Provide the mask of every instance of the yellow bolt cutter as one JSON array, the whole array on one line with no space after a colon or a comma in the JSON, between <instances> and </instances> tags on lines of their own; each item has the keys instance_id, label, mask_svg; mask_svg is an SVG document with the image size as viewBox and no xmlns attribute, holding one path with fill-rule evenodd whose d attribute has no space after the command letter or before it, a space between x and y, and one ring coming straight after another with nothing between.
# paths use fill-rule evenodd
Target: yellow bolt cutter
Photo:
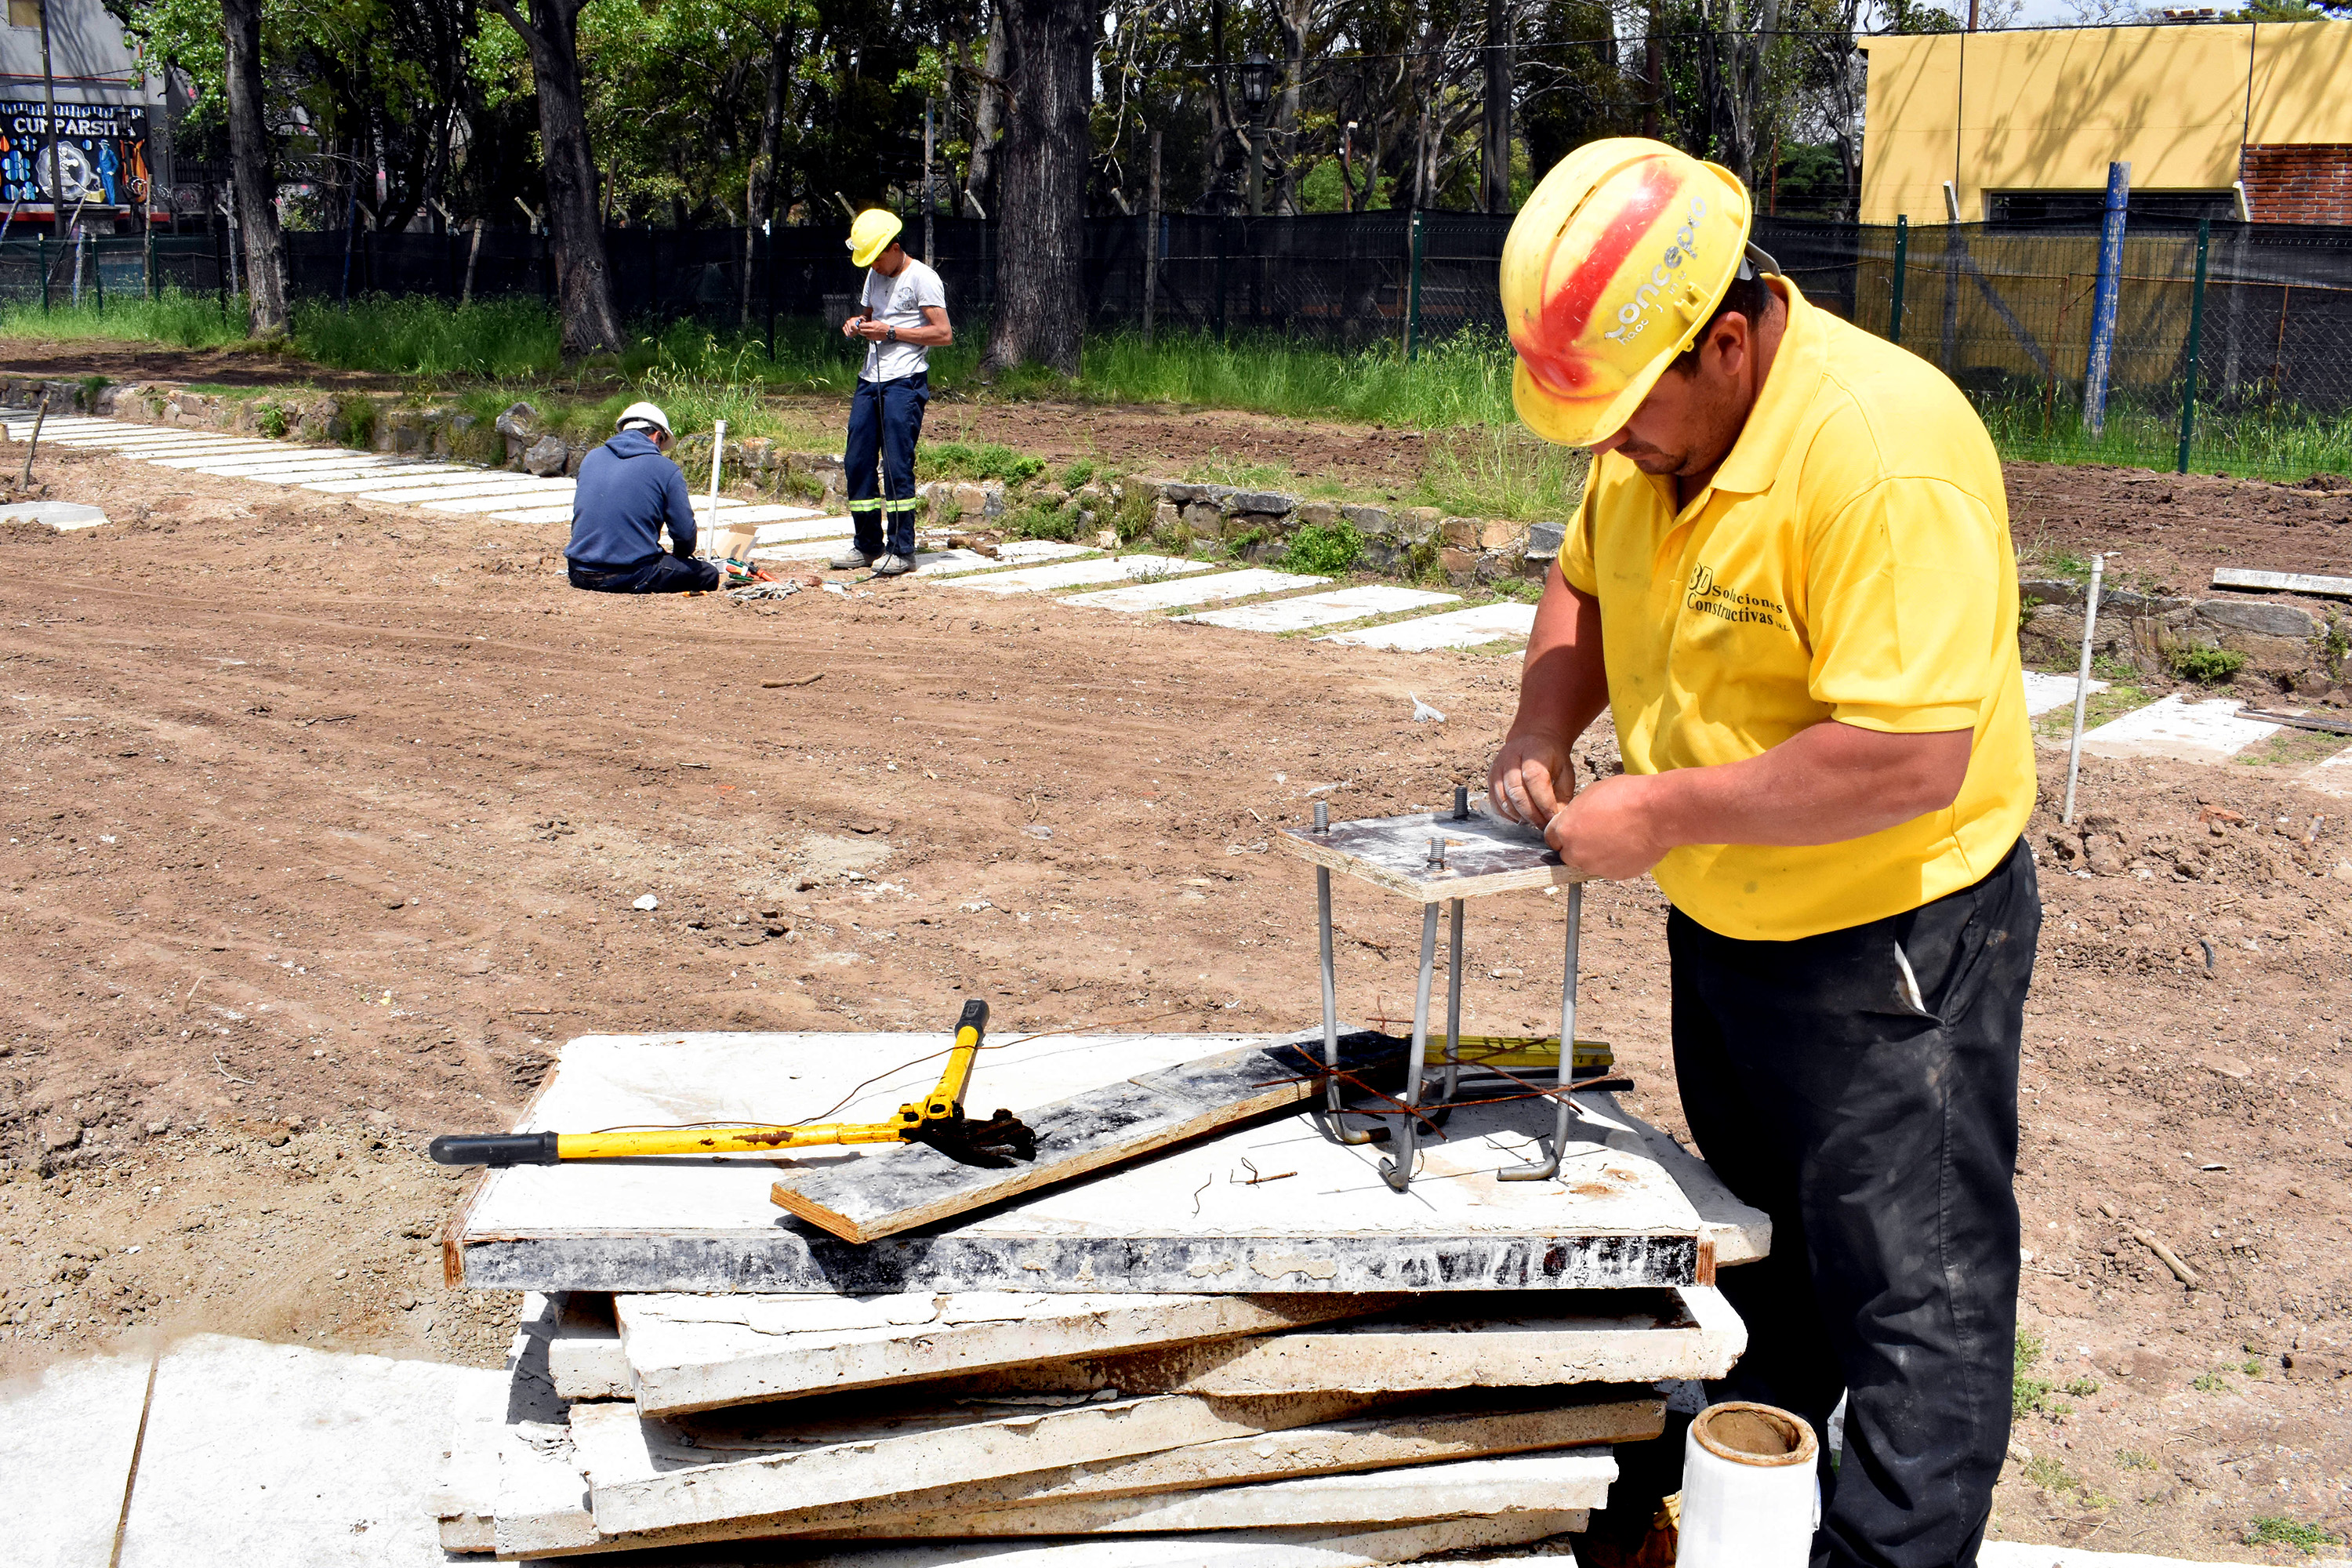
<instances>
[{"instance_id":1,"label":"yellow bolt cutter","mask_svg":"<svg viewBox=\"0 0 2352 1568\"><path fill-rule=\"evenodd\" d=\"M427 1146L431 1160L446 1165L499 1167L592 1159L730 1152L769 1152L804 1146L909 1142L923 1143L964 1164L995 1169L1035 1159L1034 1131L1005 1109L982 1122L967 1119L962 1103L988 1020L987 1002L974 998L964 1005L942 1077L923 1101L902 1103L892 1121L872 1123L766 1124L616 1131L584 1133L543 1132L439 1137Z\"/></svg>"}]
</instances>

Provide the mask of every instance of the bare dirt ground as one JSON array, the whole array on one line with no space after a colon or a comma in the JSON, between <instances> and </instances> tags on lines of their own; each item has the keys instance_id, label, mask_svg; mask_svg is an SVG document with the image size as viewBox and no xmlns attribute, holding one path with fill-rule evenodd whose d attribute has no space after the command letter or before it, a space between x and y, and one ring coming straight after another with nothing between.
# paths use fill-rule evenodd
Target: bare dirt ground
<instances>
[{"instance_id":1,"label":"bare dirt ground","mask_svg":"<svg viewBox=\"0 0 2352 1568\"><path fill-rule=\"evenodd\" d=\"M1437 804L1483 770L1515 701L1513 661L1352 650L904 584L745 608L717 598L621 600L571 592L556 569L561 530L488 535L388 510L63 452L42 467L56 497L106 505L116 523L68 537L19 529L0 539L0 1375L61 1355L205 1328L403 1354L494 1363L513 1304L443 1290L433 1232L463 1191L421 1158L427 1135L506 1126L565 1037L608 1029L944 1027L966 995L987 995L1000 1027L1297 1028L1316 1012L1311 879L1268 837L1323 797L1344 817ZM2242 1544L2261 1518L2352 1528L2352 1271L2342 1245L2352 1214L2351 838L2340 804L2263 768L2085 762L2088 841L2036 817L2048 921L2029 1016L2021 1186L2029 1240L2024 1322L2041 1343L1993 1531L2011 1538L2265 1562L2294 1554ZM1668 1044L1663 902L1648 881L1594 889L1584 954L1588 1017L1639 1081L1635 1109L1678 1129ZM1542 1029L1557 1001L1555 902L1531 894L1477 908L1468 929L1471 1028ZM1410 1013L1415 921L1406 906L1342 885L1341 1007L1358 1019ZM2050 524L2107 543L2130 518L2084 502ZM2134 1233L2166 1242L2199 1277L2188 1290ZM1411 691L1449 716L1414 724Z\"/></svg>"}]
</instances>

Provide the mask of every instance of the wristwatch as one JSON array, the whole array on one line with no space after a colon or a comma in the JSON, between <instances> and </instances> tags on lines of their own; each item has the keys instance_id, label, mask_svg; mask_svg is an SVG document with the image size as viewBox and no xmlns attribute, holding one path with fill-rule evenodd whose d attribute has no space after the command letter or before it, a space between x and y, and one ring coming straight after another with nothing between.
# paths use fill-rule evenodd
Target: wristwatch
<instances>
[{"instance_id":1,"label":"wristwatch","mask_svg":"<svg viewBox=\"0 0 2352 1568\"><path fill-rule=\"evenodd\" d=\"M894 324L887 329L887 341L895 344L898 340L898 331Z\"/></svg>"}]
</instances>

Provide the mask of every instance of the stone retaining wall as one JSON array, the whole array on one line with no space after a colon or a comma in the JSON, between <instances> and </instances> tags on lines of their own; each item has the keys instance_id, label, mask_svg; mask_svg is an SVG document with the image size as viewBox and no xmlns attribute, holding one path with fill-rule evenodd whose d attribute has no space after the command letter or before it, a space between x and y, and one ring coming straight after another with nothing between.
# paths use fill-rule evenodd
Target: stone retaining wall
<instances>
[{"instance_id":1,"label":"stone retaining wall","mask_svg":"<svg viewBox=\"0 0 2352 1568\"><path fill-rule=\"evenodd\" d=\"M2268 596L2160 597L2103 588L2094 635L2094 652L2168 682L2176 679L2175 654L2184 649L2221 649L2242 654L2245 661L2230 684L2249 695L2345 696L2347 638L2352 636L2352 611L2315 604L2310 607ZM2020 582L2020 639L2027 663L2055 668L2072 668L2079 659L2087 584L2068 580L2028 579Z\"/></svg>"}]
</instances>

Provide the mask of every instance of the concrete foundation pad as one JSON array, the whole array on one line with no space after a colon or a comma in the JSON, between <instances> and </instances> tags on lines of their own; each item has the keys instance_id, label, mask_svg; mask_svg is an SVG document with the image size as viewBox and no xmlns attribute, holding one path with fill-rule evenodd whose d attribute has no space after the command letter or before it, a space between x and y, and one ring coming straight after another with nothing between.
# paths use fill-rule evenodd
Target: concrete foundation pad
<instances>
[{"instance_id":1,"label":"concrete foundation pad","mask_svg":"<svg viewBox=\"0 0 2352 1568\"><path fill-rule=\"evenodd\" d=\"M1070 542L1047 540L1013 540L1003 542L997 547L998 558L1006 564L1034 564L1067 560L1097 553L1092 547Z\"/></svg>"},{"instance_id":2,"label":"concrete foundation pad","mask_svg":"<svg viewBox=\"0 0 2352 1568\"><path fill-rule=\"evenodd\" d=\"M202 455L173 458L154 465L179 470L244 479L346 469L362 472L412 469L415 465L383 455L287 452L281 450L257 454Z\"/></svg>"},{"instance_id":3,"label":"concrete foundation pad","mask_svg":"<svg viewBox=\"0 0 2352 1568\"><path fill-rule=\"evenodd\" d=\"M853 1395L857 1413L794 1420L764 1408L673 1419L645 1417L629 1403L576 1404L570 1417L575 1455L589 1481L597 1530L607 1536L795 1512L1082 1463L1272 1432L1345 1416L1366 1402L1345 1394L1231 1401L1177 1394L1129 1400L877 1406L871 1395Z\"/></svg>"},{"instance_id":4,"label":"concrete foundation pad","mask_svg":"<svg viewBox=\"0 0 2352 1568\"><path fill-rule=\"evenodd\" d=\"M1475 647L1506 638L1525 639L1533 626L1536 606L1530 604L1500 602L1358 631L1331 634L1318 639L1344 645L1402 651L1419 651Z\"/></svg>"},{"instance_id":5,"label":"concrete foundation pad","mask_svg":"<svg viewBox=\"0 0 2352 1568\"><path fill-rule=\"evenodd\" d=\"M281 443L235 439L228 437L188 437L122 442L67 438L61 443L100 448L163 465L173 459L211 456L222 458L245 457L257 458L287 452L289 448Z\"/></svg>"},{"instance_id":6,"label":"concrete foundation pad","mask_svg":"<svg viewBox=\"0 0 2352 1568\"><path fill-rule=\"evenodd\" d=\"M562 504L541 506L523 503L519 510L492 511L482 514L489 521L537 525L549 524L568 524L573 518L573 506L568 500Z\"/></svg>"},{"instance_id":7,"label":"concrete foundation pad","mask_svg":"<svg viewBox=\"0 0 2352 1568\"><path fill-rule=\"evenodd\" d=\"M1068 596L1064 602L1124 613L1148 613L1324 585L1329 578L1255 568L1165 583L1146 584Z\"/></svg>"},{"instance_id":8,"label":"concrete foundation pad","mask_svg":"<svg viewBox=\"0 0 2352 1568\"><path fill-rule=\"evenodd\" d=\"M750 559L755 562L806 563L826 560L845 550L848 543L848 535L839 537L804 540L765 546L756 546L751 552Z\"/></svg>"},{"instance_id":9,"label":"concrete foundation pad","mask_svg":"<svg viewBox=\"0 0 2352 1568\"><path fill-rule=\"evenodd\" d=\"M2086 753L2108 757L2160 756L2203 762L2223 762L2246 747L2276 734L2282 726L2235 716L2242 701L2233 697L2191 702L2174 694L2084 732L2082 747Z\"/></svg>"},{"instance_id":10,"label":"concrete foundation pad","mask_svg":"<svg viewBox=\"0 0 2352 1568\"><path fill-rule=\"evenodd\" d=\"M1372 584L1266 603L1204 612L1181 617L1184 622L1268 633L1298 631L1443 604L1459 603L1459 595L1385 584Z\"/></svg>"},{"instance_id":11,"label":"concrete foundation pad","mask_svg":"<svg viewBox=\"0 0 2352 1568\"><path fill-rule=\"evenodd\" d=\"M421 510L463 515L502 511L527 501L553 506L560 500L568 506L575 489L568 480L559 485L551 481L544 486L530 489L452 500L425 500L416 503Z\"/></svg>"},{"instance_id":12,"label":"concrete foundation pad","mask_svg":"<svg viewBox=\"0 0 2352 1568\"><path fill-rule=\"evenodd\" d=\"M518 486L534 483L529 476L452 466L435 466L404 474L307 483L302 487L323 493L344 494L404 489L422 490L442 489L459 483L492 482Z\"/></svg>"},{"instance_id":13,"label":"concrete foundation pad","mask_svg":"<svg viewBox=\"0 0 2352 1568\"><path fill-rule=\"evenodd\" d=\"M952 548L948 550L919 552L915 558L916 565L915 575L924 577L951 577L995 567L1001 563L992 558L970 549Z\"/></svg>"},{"instance_id":14,"label":"concrete foundation pad","mask_svg":"<svg viewBox=\"0 0 2352 1568\"><path fill-rule=\"evenodd\" d=\"M554 1311L554 1327L547 1346L547 1367L556 1391L564 1400L632 1399L635 1395L631 1368L614 1319L614 1299L597 1292L572 1292L563 1295Z\"/></svg>"},{"instance_id":15,"label":"concrete foundation pad","mask_svg":"<svg viewBox=\"0 0 2352 1568\"><path fill-rule=\"evenodd\" d=\"M1394 1307L1401 1296L1077 1295L1001 1292L917 1293L870 1297L651 1294L613 1298L618 1326L613 1341L641 1410L649 1415L682 1414L735 1405L934 1378L1275 1332ZM595 1331L583 1318L583 1338Z\"/></svg>"},{"instance_id":16,"label":"concrete foundation pad","mask_svg":"<svg viewBox=\"0 0 2352 1568\"><path fill-rule=\"evenodd\" d=\"M2028 717L2034 717L2074 705L2077 690L2077 679L2071 675L2058 675L2027 669L2022 674ZM2108 682L2094 679L2088 682L2088 691L2095 693L2107 689Z\"/></svg>"},{"instance_id":17,"label":"concrete foundation pad","mask_svg":"<svg viewBox=\"0 0 2352 1568\"><path fill-rule=\"evenodd\" d=\"M1003 595L1045 592L1068 586L1201 573L1209 570L1208 564L1157 555L1139 554L1116 558L1103 557L1067 561L970 578L957 585L964 589ZM1006 547L1000 547L1000 559L1003 559Z\"/></svg>"},{"instance_id":18,"label":"concrete foundation pad","mask_svg":"<svg viewBox=\"0 0 2352 1568\"><path fill-rule=\"evenodd\" d=\"M744 521L757 521L753 543L761 546L816 539L849 538L853 531L853 521L846 516L828 516L810 514L800 518L772 521L760 521L742 516L729 519L730 525ZM771 509L754 509L763 512Z\"/></svg>"},{"instance_id":19,"label":"concrete foundation pad","mask_svg":"<svg viewBox=\"0 0 2352 1568\"><path fill-rule=\"evenodd\" d=\"M1596 1452L1564 1451L1438 1463L1410 1468L1203 1489L1177 1493L1042 1503L1015 1509L893 1515L853 1530L811 1533L820 1539L932 1537L1027 1537L1171 1532L1415 1522L1591 1510L1603 1507L1619 1468L1606 1449Z\"/></svg>"},{"instance_id":20,"label":"concrete foundation pad","mask_svg":"<svg viewBox=\"0 0 2352 1568\"><path fill-rule=\"evenodd\" d=\"M1066 1294L1238 1294L1682 1286L1769 1248L1769 1220L1731 1198L1696 1159L1598 1091L1580 1092L1559 1175L1550 1182L1499 1183L1496 1173L1536 1160L1552 1114L1541 1099L1460 1107L1444 1142L1426 1146L1412 1194L1391 1192L1376 1170L1382 1146L1332 1143L1302 1114L1255 1123L924 1230L861 1246L778 1215L769 1191L792 1156L519 1166L488 1172L446 1243L448 1275L478 1288L759 1291L873 1295L903 1291L1030 1290ZM772 1120L843 1100L842 1120L881 1118L935 1081L919 1059L947 1046L943 1034L589 1036L568 1042L520 1130ZM1090 1089L1251 1044L1320 1038L1318 1030L1297 1037L1213 1035L993 1037L979 1093L1020 1113ZM916 1062L857 1089L871 1061ZM1276 1185L1247 1185L1244 1160L1261 1173L1297 1173Z\"/></svg>"},{"instance_id":21,"label":"concrete foundation pad","mask_svg":"<svg viewBox=\"0 0 2352 1568\"><path fill-rule=\"evenodd\" d=\"M102 509L85 504L54 500L0 502L0 523L26 523L43 525L59 533L106 524L110 520Z\"/></svg>"},{"instance_id":22,"label":"concrete foundation pad","mask_svg":"<svg viewBox=\"0 0 2352 1568\"><path fill-rule=\"evenodd\" d=\"M543 481L527 480L479 479L452 475L448 481L439 485L373 487L348 491L356 500L419 506L433 501L477 498L508 498L511 505L526 501L547 504L549 497L572 493L567 489L552 489ZM339 485L368 485L368 480L334 481ZM327 485L310 485L304 488L326 489Z\"/></svg>"},{"instance_id":23,"label":"concrete foundation pad","mask_svg":"<svg viewBox=\"0 0 2352 1568\"><path fill-rule=\"evenodd\" d=\"M768 525L821 519L826 516L820 509L786 503L750 502L732 510L730 521L734 525L745 524Z\"/></svg>"},{"instance_id":24,"label":"concrete foundation pad","mask_svg":"<svg viewBox=\"0 0 2352 1568\"><path fill-rule=\"evenodd\" d=\"M0 1536L6 1542L6 1558L18 1568L84 1568L109 1563L138 1431L151 1363L145 1356L122 1356L54 1363L37 1377L0 1388Z\"/></svg>"}]
</instances>

